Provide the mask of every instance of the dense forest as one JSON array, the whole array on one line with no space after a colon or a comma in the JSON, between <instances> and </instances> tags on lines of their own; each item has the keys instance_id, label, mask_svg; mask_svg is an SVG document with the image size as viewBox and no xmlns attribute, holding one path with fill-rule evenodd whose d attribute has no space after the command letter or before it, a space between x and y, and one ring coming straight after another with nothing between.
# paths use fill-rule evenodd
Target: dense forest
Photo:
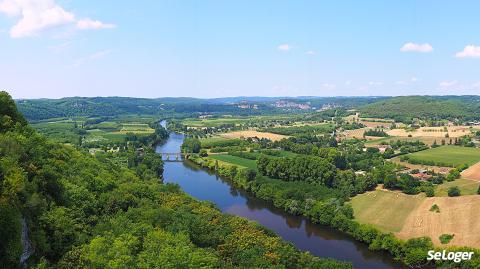
<instances>
[{"instance_id":1,"label":"dense forest","mask_svg":"<svg viewBox=\"0 0 480 269\"><path fill-rule=\"evenodd\" d=\"M380 101L360 107L359 110L364 117L388 118L401 122L411 123L413 118L430 119L443 119L456 120L458 119L463 121L476 120L480 119L478 112L480 112L479 100L477 96L407 96L405 97L397 97Z\"/></svg>"}]
</instances>

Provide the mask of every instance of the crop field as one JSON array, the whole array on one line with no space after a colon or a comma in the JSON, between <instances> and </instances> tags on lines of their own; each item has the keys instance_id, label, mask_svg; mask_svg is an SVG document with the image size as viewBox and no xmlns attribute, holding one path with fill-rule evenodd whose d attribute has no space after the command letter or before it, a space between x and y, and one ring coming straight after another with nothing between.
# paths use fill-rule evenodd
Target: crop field
<instances>
[{"instance_id":1,"label":"crop field","mask_svg":"<svg viewBox=\"0 0 480 269\"><path fill-rule=\"evenodd\" d=\"M471 180L467 179L457 179L457 180L450 182L446 182L442 184L437 186L435 190L435 196L446 197L448 196L448 189L453 186L457 186L460 189L461 195L476 195L478 189L480 185L480 182L478 181Z\"/></svg>"},{"instance_id":2,"label":"crop field","mask_svg":"<svg viewBox=\"0 0 480 269\"><path fill-rule=\"evenodd\" d=\"M204 119L194 118L189 118L182 121L183 124L189 127L217 127L226 124L231 124L238 125L243 124L249 122L258 122L272 120L283 120L292 119L292 116L286 115L278 115L276 116L262 116L240 117L233 117L211 118Z\"/></svg>"},{"instance_id":3,"label":"crop field","mask_svg":"<svg viewBox=\"0 0 480 269\"><path fill-rule=\"evenodd\" d=\"M412 196L397 192L393 192L384 190L377 190L355 196L351 201L355 217L359 222L364 223L372 224L384 232L400 232L410 213L418 207L424 201L425 197L421 195Z\"/></svg>"},{"instance_id":4,"label":"crop field","mask_svg":"<svg viewBox=\"0 0 480 269\"><path fill-rule=\"evenodd\" d=\"M476 163L480 161L480 149L467 147L451 146L440 146L442 147L433 148L426 150L414 153L408 155L411 159L415 160L424 161L432 161L436 163L441 163L446 164L450 166L456 166L462 164L466 164L471 165Z\"/></svg>"},{"instance_id":5,"label":"crop field","mask_svg":"<svg viewBox=\"0 0 480 269\"><path fill-rule=\"evenodd\" d=\"M242 141L239 139L231 139L219 136L213 136L211 137L199 139L203 148L210 148L218 146L234 146L239 145Z\"/></svg>"},{"instance_id":6,"label":"crop field","mask_svg":"<svg viewBox=\"0 0 480 269\"><path fill-rule=\"evenodd\" d=\"M251 130L246 130L244 131L239 131L217 134L222 137L234 139L235 138L254 138L252 137L264 138L269 139L273 141L277 141L286 138L288 138L288 136L270 133Z\"/></svg>"},{"instance_id":7,"label":"crop field","mask_svg":"<svg viewBox=\"0 0 480 269\"><path fill-rule=\"evenodd\" d=\"M125 134L127 133L144 134L149 134L154 132L155 130L149 127L148 124L138 123L123 123L122 126L121 130L117 133Z\"/></svg>"},{"instance_id":8,"label":"crop field","mask_svg":"<svg viewBox=\"0 0 480 269\"><path fill-rule=\"evenodd\" d=\"M480 162L470 166L469 168L463 171L462 172L461 174L462 178L470 179L473 180L480 181Z\"/></svg>"},{"instance_id":9,"label":"crop field","mask_svg":"<svg viewBox=\"0 0 480 269\"><path fill-rule=\"evenodd\" d=\"M343 132L343 135L348 139L354 139L352 138L362 139L364 134L367 130L372 129L370 128L360 128L362 129L348 130Z\"/></svg>"},{"instance_id":10,"label":"crop field","mask_svg":"<svg viewBox=\"0 0 480 269\"><path fill-rule=\"evenodd\" d=\"M395 157L391 159L390 160L388 160L406 167L410 169L424 169L445 174L448 174L449 171L453 169L454 168L448 167L442 167L429 165L417 164L413 164L406 162L400 160L400 157Z\"/></svg>"},{"instance_id":11,"label":"crop field","mask_svg":"<svg viewBox=\"0 0 480 269\"><path fill-rule=\"evenodd\" d=\"M373 139L366 142L365 143L366 146L377 146L379 145L383 142L398 141L396 140L405 141L413 141L411 142L419 141L424 143L427 145L431 146L436 140L437 144L441 144L441 138L433 137L409 137L395 136L392 136L388 137L384 137L376 139Z\"/></svg>"},{"instance_id":12,"label":"crop field","mask_svg":"<svg viewBox=\"0 0 480 269\"><path fill-rule=\"evenodd\" d=\"M245 167L256 170L257 169L257 165L255 160L252 160L239 157L225 154L220 154L216 155L210 155L209 158L228 163L233 164L240 166Z\"/></svg>"},{"instance_id":13,"label":"crop field","mask_svg":"<svg viewBox=\"0 0 480 269\"><path fill-rule=\"evenodd\" d=\"M420 206L416 207L408 217L402 229L396 235L402 239L406 239L423 236L429 236L436 246L445 246L440 243L439 236L443 234L454 234L454 239L447 245L461 246L480 247L480 215L477 213L480 206L480 195L468 195L470 196L450 197L437 197L427 198L423 200ZM434 204L438 205L440 213L429 211Z\"/></svg>"},{"instance_id":14,"label":"crop field","mask_svg":"<svg viewBox=\"0 0 480 269\"><path fill-rule=\"evenodd\" d=\"M438 139L446 138L447 133L450 138L460 137L471 134L471 130L469 126L450 126L448 127L422 127L413 131L409 131L405 129L398 129L388 130L387 133L391 136L409 137L407 136L415 137L434 137Z\"/></svg>"},{"instance_id":15,"label":"crop field","mask_svg":"<svg viewBox=\"0 0 480 269\"><path fill-rule=\"evenodd\" d=\"M382 190L372 191L357 196L352 199L352 204L354 211L355 217L359 222L364 223L371 224L385 232L392 232L398 237L406 240L414 237L429 236L437 246L442 246L439 240L439 236L443 234L455 234L454 238L448 245L480 247L480 216L477 212L480 205L480 195L472 195L456 197L434 197L428 198L423 195L408 195L400 193ZM429 211L434 204L438 205L440 209L439 213Z\"/></svg>"}]
</instances>

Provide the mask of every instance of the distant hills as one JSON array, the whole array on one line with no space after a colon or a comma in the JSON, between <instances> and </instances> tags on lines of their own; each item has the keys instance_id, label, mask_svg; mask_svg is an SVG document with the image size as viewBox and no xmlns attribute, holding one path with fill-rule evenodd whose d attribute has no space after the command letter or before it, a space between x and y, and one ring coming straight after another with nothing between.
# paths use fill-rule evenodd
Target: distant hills
<instances>
[{"instance_id":1,"label":"distant hills","mask_svg":"<svg viewBox=\"0 0 480 269\"><path fill-rule=\"evenodd\" d=\"M164 115L170 113L199 114L212 113L249 115L285 113L285 108L275 107L276 102L285 101L301 104L307 104L313 109L296 112L306 112L326 108L333 108L356 109L365 117L388 118L404 122L416 118L473 120L480 119L480 96L416 96L392 97L306 97L234 97L203 99L183 97L179 98L159 98L155 99L122 97L73 97L58 99L24 99L16 101L19 109L28 120L39 120L60 117L87 116L116 116L124 114L135 114ZM247 109L237 104L242 103L256 104L255 109Z\"/></svg>"}]
</instances>

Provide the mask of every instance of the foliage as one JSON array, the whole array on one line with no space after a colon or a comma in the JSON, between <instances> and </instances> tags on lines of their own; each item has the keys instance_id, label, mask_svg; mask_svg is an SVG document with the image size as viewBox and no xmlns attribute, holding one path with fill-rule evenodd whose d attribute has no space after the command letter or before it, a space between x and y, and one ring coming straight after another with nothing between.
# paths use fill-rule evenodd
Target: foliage
<instances>
[{"instance_id":1,"label":"foliage","mask_svg":"<svg viewBox=\"0 0 480 269\"><path fill-rule=\"evenodd\" d=\"M368 136L383 137L388 137L389 135L382 129L371 129L364 132L364 136Z\"/></svg>"},{"instance_id":2,"label":"foliage","mask_svg":"<svg viewBox=\"0 0 480 269\"><path fill-rule=\"evenodd\" d=\"M455 186L448 188L448 196L453 197L462 195L461 194L460 189L456 186Z\"/></svg>"},{"instance_id":3,"label":"foliage","mask_svg":"<svg viewBox=\"0 0 480 269\"><path fill-rule=\"evenodd\" d=\"M439 238L440 242L443 244L447 244L454 238L454 234L442 234Z\"/></svg>"}]
</instances>

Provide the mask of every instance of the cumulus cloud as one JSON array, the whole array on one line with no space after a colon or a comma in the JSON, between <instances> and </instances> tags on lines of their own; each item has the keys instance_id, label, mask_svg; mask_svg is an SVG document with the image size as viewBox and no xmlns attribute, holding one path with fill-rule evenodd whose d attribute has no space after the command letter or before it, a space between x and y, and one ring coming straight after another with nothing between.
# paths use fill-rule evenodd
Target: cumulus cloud
<instances>
[{"instance_id":1,"label":"cumulus cloud","mask_svg":"<svg viewBox=\"0 0 480 269\"><path fill-rule=\"evenodd\" d=\"M455 80L451 81L443 81L439 83L439 86L443 88L446 88L454 86L459 82Z\"/></svg>"},{"instance_id":2,"label":"cumulus cloud","mask_svg":"<svg viewBox=\"0 0 480 269\"><path fill-rule=\"evenodd\" d=\"M405 52L416 52L427 53L433 51L433 47L429 44L428 43L422 44L418 44L410 42L405 44L401 47L400 51Z\"/></svg>"},{"instance_id":3,"label":"cumulus cloud","mask_svg":"<svg viewBox=\"0 0 480 269\"><path fill-rule=\"evenodd\" d=\"M290 51L292 47L288 44L282 44L280 45L276 48L280 51Z\"/></svg>"},{"instance_id":4,"label":"cumulus cloud","mask_svg":"<svg viewBox=\"0 0 480 269\"><path fill-rule=\"evenodd\" d=\"M18 21L10 30L10 36L13 38L18 38L34 36L45 30L68 25L74 25L79 29L102 29L116 27L111 24L105 24L99 21L95 21L87 18L78 20L76 19L74 14L64 9L53 0L4 0L0 2L0 13L3 13L10 17L21 17Z\"/></svg>"},{"instance_id":5,"label":"cumulus cloud","mask_svg":"<svg viewBox=\"0 0 480 269\"><path fill-rule=\"evenodd\" d=\"M89 18L85 18L87 19L78 20L76 25L78 29L82 30L95 29L111 29L116 27L116 25L112 24L106 24L102 22L97 20L93 20Z\"/></svg>"},{"instance_id":6,"label":"cumulus cloud","mask_svg":"<svg viewBox=\"0 0 480 269\"><path fill-rule=\"evenodd\" d=\"M480 57L480 46L470 45L469 45L465 47L464 50L459 52L455 54L455 57L460 58L476 58Z\"/></svg>"}]
</instances>

